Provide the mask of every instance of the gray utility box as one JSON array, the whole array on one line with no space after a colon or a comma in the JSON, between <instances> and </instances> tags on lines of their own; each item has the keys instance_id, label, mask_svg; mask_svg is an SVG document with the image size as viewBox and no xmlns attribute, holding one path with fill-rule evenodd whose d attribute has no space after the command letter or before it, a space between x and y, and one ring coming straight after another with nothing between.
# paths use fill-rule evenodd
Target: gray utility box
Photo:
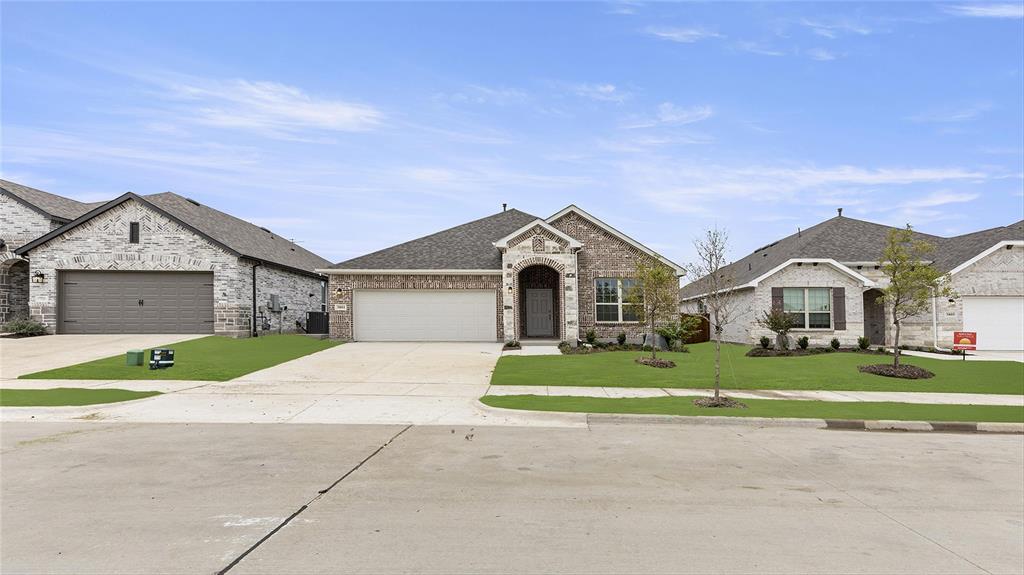
<instances>
[{"instance_id":1,"label":"gray utility box","mask_svg":"<svg viewBox=\"0 0 1024 575\"><path fill-rule=\"evenodd\" d=\"M130 350L126 352L126 366L142 366L144 359L144 350Z\"/></svg>"}]
</instances>

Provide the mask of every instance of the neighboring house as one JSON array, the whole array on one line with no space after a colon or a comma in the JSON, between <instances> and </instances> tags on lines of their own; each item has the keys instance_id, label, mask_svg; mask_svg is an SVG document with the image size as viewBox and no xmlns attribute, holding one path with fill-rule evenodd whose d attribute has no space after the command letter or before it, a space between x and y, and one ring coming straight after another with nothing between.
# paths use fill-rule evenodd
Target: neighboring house
<instances>
[{"instance_id":1,"label":"neighboring house","mask_svg":"<svg viewBox=\"0 0 1024 575\"><path fill-rule=\"evenodd\" d=\"M893 323L877 300L887 282L878 264L891 227L842 216L841 209L838 216L765 246L723 269L734 281L736 318L723 328L724 340L751 345L770 332L758 326L756 321L766 310L781 309L793 315L797 325L793 337L808 336L813 345L826 345L834 336L845 346L856 345L858 337L867 336L873 346L892 343ZM901 344L949 348L953 331L978 331L978 349L999 350L1024 350L1024 220L1010 225L949 238L914 232L915 237L935 245L934 266L948 274L959 298L934 300L931 311L902 322ZM684 313L702 313L702 296L706 293L705 282L700 278L680 289L681 309Z\"/></svg>"},{"instance_id":2,"label":"neighboring house","mask_svg":"<svg viewBox=\"0 0 1024 575\"><path fill-rule=\"evenodd\" d=\"M18 308L57 333L206 333L242 337L253 334L253 316L259 329L268 323L270 332L295 331L297 321L305 322L307 311L322 311L326 278L314 271L330 262L265 229L170 192L141 196L129 192L105 204L85 204L1 180L0 237L9 235L21 244L8 259L23 267L8 292L17 296ZM27 290L27 304L18 299Z\"/></svg>"},{"instance_id":3,"label":"neighboring house","mask_svg":"<svg viewBox=\"0 0 1024 575\"><path fill-rule=\"evenodd\" d=\"M0 323L17 318L27 318L29 314L29 263L25 258L14 253L16 249L88 212L99 204L88 204L0 179Z\"/></svg>"},{"instance_id":4,"label":"neighboring house","mask_svg":"<svg viewBox=\"0 0 1024 575\"><path fill-rule=\"evenodd\" d=\"M642 258L668 266L677 276L683 273L682 268L577 207L570 206L545 219L512 209L319 270L330 277L329 289L331 337L368 341L510 341L534 338L567 341L574 345L592 328L600 339L609 340L623 332L635 342L645 333L622 296L632 285L637 261Z\"/></svg>"}]
</instances>

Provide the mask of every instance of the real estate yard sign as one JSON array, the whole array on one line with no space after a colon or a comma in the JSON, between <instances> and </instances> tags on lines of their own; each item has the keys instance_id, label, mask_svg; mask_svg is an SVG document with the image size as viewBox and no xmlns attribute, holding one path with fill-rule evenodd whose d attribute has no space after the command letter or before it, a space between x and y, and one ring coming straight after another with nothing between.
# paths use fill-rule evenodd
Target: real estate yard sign
<instances>
[{"instance_id":1,"label":"real estate yard sign","mask_svg":"<svg viewBox=\"0 0 1024 575\"><path fill-rule=\"evenodd\" d=\"M959 351L976 350L977 342L977 332L961 332L954 332L954 342L953 349Z\"/></svg>"}]
</instances>

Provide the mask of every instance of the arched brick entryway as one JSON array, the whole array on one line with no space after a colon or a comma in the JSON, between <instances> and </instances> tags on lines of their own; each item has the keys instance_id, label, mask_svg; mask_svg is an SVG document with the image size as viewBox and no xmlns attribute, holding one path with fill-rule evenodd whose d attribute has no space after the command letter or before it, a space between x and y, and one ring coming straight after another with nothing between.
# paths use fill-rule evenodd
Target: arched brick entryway
<instances>
[{"instance_id":1,"label":"arched brick entryway","mask_svg":"<svg viewBox=\"0 0 1024 575\"><path fill-rule=\"evenodd\" d=\"M0 324L16 318L27 318L29 314L29 265L27 261L21 258L14 257L0 263Z\"/></svg>"},{"instance_id":2,"label":"arched brick entryway","mask_svg":"<svg viewBox=\"0 0 1024 575\"><path fill-rule=\"evenodd\" d=\"M564 339L564 266L546 258L536 257L526 259L518 263L513 270L515 299L515 326L518 339L538 338L543 339ZM549 314L544 318L543 309L549 309Z\"/></svg>"}]
</instances>

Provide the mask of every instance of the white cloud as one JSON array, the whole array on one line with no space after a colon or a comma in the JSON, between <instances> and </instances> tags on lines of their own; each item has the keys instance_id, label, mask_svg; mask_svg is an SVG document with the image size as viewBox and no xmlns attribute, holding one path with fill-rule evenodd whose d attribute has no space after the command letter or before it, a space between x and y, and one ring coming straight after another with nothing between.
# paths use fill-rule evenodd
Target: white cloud
<instances>
[{"instance_id":1,"label":"white cloud","mask_svg":"<svg viewBox=\"0 0 1024 575\"><path fill-rule=\"evenodd\" d=\"M595 100L621 103L632 97L630 93L619 89L617 86L609 83L603 84L580 84L573 86L573 92L580 96Z\"/></svg>"},{"instance_id":2,"label":"white cloud","mask_svg":"<svg viewBox=\"0 0 1024 575\"><path fill-rule=\"evenodd\" d=\"M662 39L680 43L694 43L707 38L722 38L723 36L715 32L695 27L686 28L676 27L652 27L645 28L646 33Z\"/></svg>"},{"instance_id":3,"label":"white cloud","mask_svg":"<svg viewBox=\"0 0 1024 575\"><path fill-rule=\"evenodd\" d=\"M906 208L928 208L959 203L966 203L975 200L981 196L977 193L959 193L951 191L938 191L929 194L923 197L905 202L899 207Z\"/></svg>"},{"instance_id":4,"label":"white cloud","mask_svg":"<svg viewBox=\"0 0 1024 575\"><path fill-rule=\"evenodd\" d=\"M311 96L297 87L275 82L238 79L228 80L215 80L196 78L187 78L167 84L170 98L188 102L195 122L212 126L250 130L270 134L294 135L300 131L312 129L326 131L353 132L369 130L379 125L384 118L384 113L372 106L348 101Z\"/></svg>"},{"instance_id":5,"label":"white cloud","mask_svg":"<svg viewBox=\"0 0 1024 575\"><path fill-rule=\"evenodd\" d=\"M816 35L830 39L834 39L844 34L868 35L873 33L872 29L858 22L843 18L829 19L816 19L814 20L805 18L800 20L800 24L808 28Z\"/></svg>"},{"instance_id":6,"label":"white cloud","mask_svg":"<svg viewBox=\"0 0 1024 575\"><path fill-rule=\"evenodd\" d=\"M831 61L836 59L836 55L829 51L822 48L814 48L806 51L807 56L814 60L819 61Z\"/></svg>"},{"instance_id":7,"label":"white cloud","mask_svg":"<svg viewBox=\"0 0 1024 575\"><path fill-rule=\"evenodd\" d=\"M522 90L504 87L492 87L476 84L469 84L463 89L457 92L449 94L437 94L438 98L449 100L456 103L467 103L507 105L529 101L529 94Z\"/></svg>"},{"instance_id":8,"label":"white cloud","mask_svg":"<svg viewBox=\"0 0 1024 575\"><path fill-rule=\"evenodd\" d=\"M662 123L671 124L686 124L698 122L710 118L713 114L712 106L702 105L683 108L675 105L669 102L665 102L658 106L658 118Z\"/></svg>"},{"instance_id":9,"label":"white cloud","mask_svg":"<svg viewBox=\"0 0 1024 575\"><path fill-rule=\"evenodd\" d=\"M735 44L735 47L739 50L760 55L771 56L781 56L785 55L785 52L751 41L740 41Z\"/></svg>"},{"instance_id":10,"label":"white cloud","mask_svg":"<svg viewBox=\"0 0 1024 575\"><path fill-rule=\"evenodd\" d=\"M1016 19L1024 18L1024 3L995 3L993 4L968 4L944 6L943 10L948 13L953 15L971 17Z\"/></svg>"},{"instance_id":11,"label":"white cloud","mask_svg":"<svg viewBox=\"0 0 1024 575\"><path fill-rule=\"evenodd\" d=\"M948 107L920 113L910 117L908 119L915 122L926 123L954 123L972 120L992 109L992 104L988 102L980 102L962 107Z\"/></svg>"},{"instance_id":12,"label":"white cloud","mask_svg":"<svg viewBox=\"0 0 1024 575\"><path fill-rule=\"evenodd\" d=\"M619 164L626 187L656 205L673 212L694 212L694 205L739 200L777 202L798 202L803 206L808 200L825 205L853 205L867 202L873 189L880 187L908 186L944 182L969 182L988 179L987 173L957 167L941 168L868 168L845 165L830 167L802 166L793 167L763 166L730 166L680 162L674 159L661 158L653 160L639 160ZM931 202L942 201L945 197L935 196Z\"/></svg>"}]
</instances>

